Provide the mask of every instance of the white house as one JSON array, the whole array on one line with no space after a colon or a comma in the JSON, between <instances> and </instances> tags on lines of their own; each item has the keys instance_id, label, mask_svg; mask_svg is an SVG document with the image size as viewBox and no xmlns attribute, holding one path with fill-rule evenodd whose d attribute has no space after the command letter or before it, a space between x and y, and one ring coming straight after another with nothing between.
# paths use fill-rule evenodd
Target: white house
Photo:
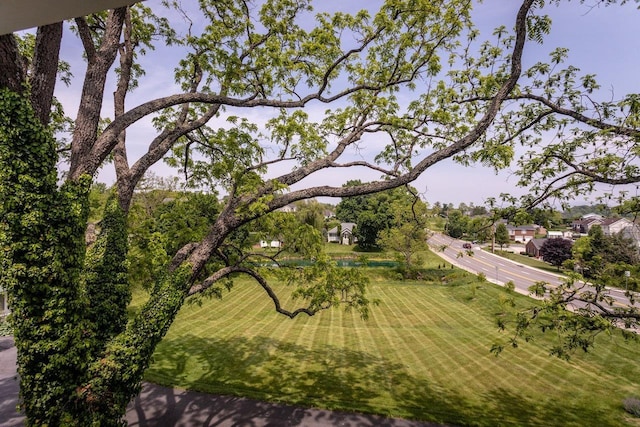
<instances>
[{"instance_id":1,"label":"white house","mask_svg":"<svg viewBox=\"0 0 640 427\"><path fill-rule=\"evenodd\" d=\"M297 210L296 206L292 204L290 204L283 207L277 209L277 211L285 213L295 213Z\"/></svg>"},{"instance_id":2,"label":"white house","mask_svg":"<svg viewBox=\"0 0 640 427\"><path fill-rule=\"evenodd\" d=\"M340 226L337 226L329 230L327 234L327 241L331 243L337 243L344 244L348 245L357 242L357 240L353 233L356 227L356 223L341 223Z\"/></svg>"},{"instance_id":3,"label":"white house","mask_svg":"<svg viewBox=\"0 0 640 427\"><path fill-rule=\"evenodd\" d=\"M260 243L260 247L263 248L278 248L282 247L283 242L279 240L273 240L269 241L265 240L261 240Z\"/></svg>"},{"instance_id":4,"label":"white house","mask_svg":"<svg viewBox=\"0 0 640 427\"><path fill-rule=\"evenodd\" d=\"M633 226L634 224L629 220L625 218L605 218L600 225L604 234L608 236L620 233L625 229Z\"/></svg>"},{"instance_id":5,"label":"white house","mask_svg":"<svg viewBox=\"0 0 640 427\"><path fill-rule=\"evenodd\" d=\"M547 238L562 238L564 237L564 233L561 231L547 231Z\"/></svg>"}]
</instances>

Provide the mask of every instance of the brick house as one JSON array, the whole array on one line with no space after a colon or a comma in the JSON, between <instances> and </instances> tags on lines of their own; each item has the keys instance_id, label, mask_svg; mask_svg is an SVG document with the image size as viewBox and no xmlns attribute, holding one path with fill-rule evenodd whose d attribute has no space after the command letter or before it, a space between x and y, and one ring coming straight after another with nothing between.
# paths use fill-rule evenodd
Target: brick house
<instances>
[{"instance_id":1,"label":"brick house","mask_svg":"<svg viewBox=\"0 0 640 427\"><path fill-rule=\"evenodd\" d=\"M524 225L520 226L506 225L507 229L509 233L510 240L517 242L525 243L534 238L538 227L534 225Z\"/></svg>"},{"instance_id":2,"label":"brick house","mask_svg":"<svg viewBox=\"0 0 640 427\"><path fill-rule=\"evenodd\" d=\"M526 254L532 257L539 258L541 257L540 250L544 243L548 239L544 238L535 238L528 240L525 246Z\"/></svg>"}]
</instances>

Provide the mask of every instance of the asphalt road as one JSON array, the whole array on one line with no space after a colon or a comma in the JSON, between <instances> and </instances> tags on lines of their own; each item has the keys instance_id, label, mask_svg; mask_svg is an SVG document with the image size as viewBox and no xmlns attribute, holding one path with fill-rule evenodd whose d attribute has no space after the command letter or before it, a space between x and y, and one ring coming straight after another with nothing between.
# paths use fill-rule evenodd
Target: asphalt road
<instances>
[{"instance_id":1,"label":"asphalt road","mask_svg":"<svg viewBox=\"0 0 640 427\"><path fill-rule=\"evenodd\" d=\"M474 274L484 273L489 281L502 285L510 281L514 282L517 292L529 295L528 288L541 280L552 286L559 286L562 282L562 276L524 265L507 259L484 250L480 247L475 245L470 250L462 248L464 241L454 239L439 233L434 233L428 242L436 254L451 263ZM620 307L629 306L629 301L622 289L609 289L610 294L615 300L614 305Z\"/></svg>"}]
</instances>

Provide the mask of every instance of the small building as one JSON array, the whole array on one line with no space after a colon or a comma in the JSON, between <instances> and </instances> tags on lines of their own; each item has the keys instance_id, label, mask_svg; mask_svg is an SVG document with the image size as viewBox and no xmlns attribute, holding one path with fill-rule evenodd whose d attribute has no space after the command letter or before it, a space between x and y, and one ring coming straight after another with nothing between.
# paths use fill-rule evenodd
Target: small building
<instances>
[{"instance_id":1,"label":"small building","mask_svg":"<svg viewBox=\"0 0 640 427\"><path fill-rule=\"evenodd\" d=\"M550 231L552 230L548 231L547 230L546 237L550 239L553 238L565 238L565 232L561 231Z\"/></svg>"},{"instance_id":2,"label":"small building","mask_svg":"<svg viewBox=\"0 0 640 427\"><path fill-rule=\"evenodd\" d=\"M534 225L536 228L536 235L546 235L548 234L548 230L544 227L540 225Z\"/></svg>"},{"instance_id":3,"label":"small building","mask_svg":"<svg viewBox=\"0 0 640 427\"><path fill-rule=\"evenodd\" d=\"M357 242L357 238L355 237L354 232L356 227L356 223L341 223L340 225L335 227L331 229L327 232L327 241L331 243L338 243L348 245L352 244Z\"/></svg>"},{"instance_id":4,"label":"small building","mask_svg":"<svg viewBox=\"0 0 640 427\"><path fill-rule=\"evenodd\" d=\"M283 243L282 241L278 240L269 240L271 241L265 240L261 240L260 243L260 247L263 248L278 248L282 247Z\"/></svg>"},{"instance_id":5,"label":"small building","mask_svg":"<svg viewBox=\"0 0 640 427\"><path fill-rule=\"evenodd\" d=\"M277 211L285 213L295 213L297 210L296 206L292 204L288 204L290 205L287 205L277 209Z\"/></svg>"},{"instance_id":6,"label":"small building","mask_svg":"<svg viewBox=\"0 0 640 427\"><path fill-rule=\"evenodd\" d=\"M548 239L544 238L533 238L526 242L525 248L526 254L532 257L539 258L541 257L540 250L544 243Z\"/></svg>"}]
</instances>

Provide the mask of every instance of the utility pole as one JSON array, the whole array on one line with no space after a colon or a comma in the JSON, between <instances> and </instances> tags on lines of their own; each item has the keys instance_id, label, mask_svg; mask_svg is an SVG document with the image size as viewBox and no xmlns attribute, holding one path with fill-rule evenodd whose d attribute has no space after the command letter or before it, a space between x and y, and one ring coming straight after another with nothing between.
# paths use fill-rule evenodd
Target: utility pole
<instances>
[{"instance_id":1,"label":"utility pole","mask_svg":"<svg viewBox=\"0 0 640 427\"><path fill-rule=\"evenodd\" d=\"M496 231L495 222L494 222L491 227L491 234L492 238L491 245L491 252L494 253L495 253L495 237Z\"/></svg>"}]
</instances>

